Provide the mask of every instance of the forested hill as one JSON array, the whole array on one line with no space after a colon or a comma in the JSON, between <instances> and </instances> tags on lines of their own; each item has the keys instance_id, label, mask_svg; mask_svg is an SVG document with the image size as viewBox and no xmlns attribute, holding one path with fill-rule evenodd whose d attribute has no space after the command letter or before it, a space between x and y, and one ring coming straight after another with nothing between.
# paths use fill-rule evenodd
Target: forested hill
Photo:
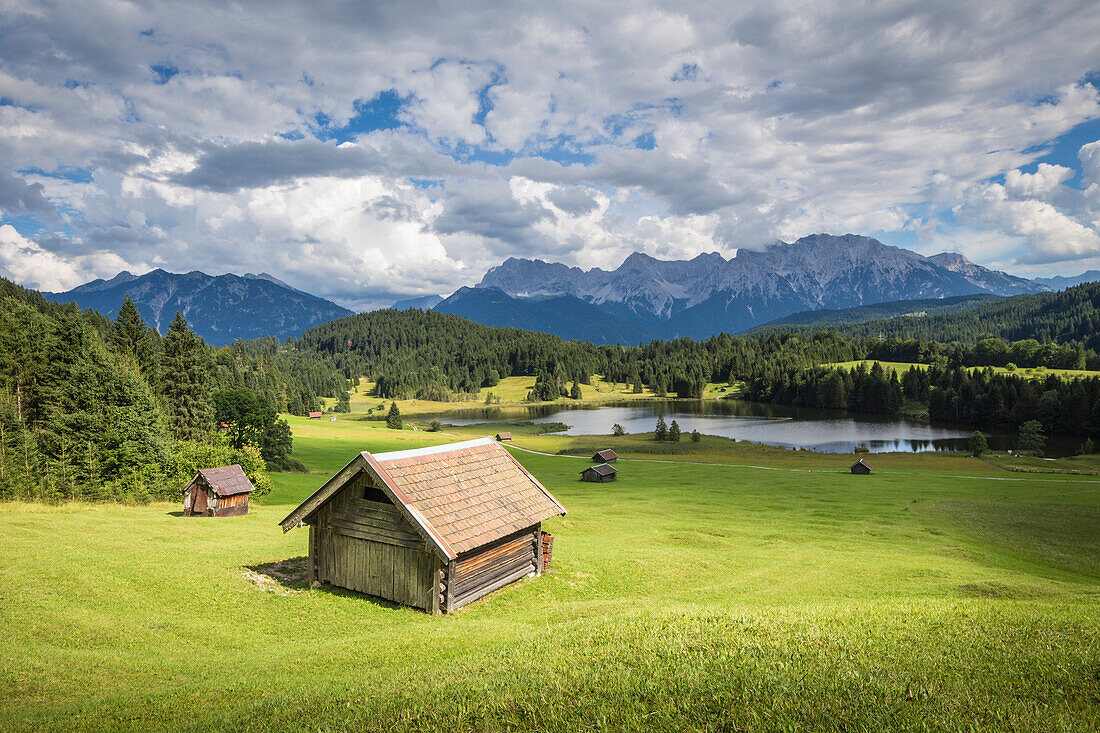
<instances>
[{"instance_id":1,"label":"forested hill","mask_svg":"<svg viewBox=\"0 0 1100 733\"><path fill-rule=\"evenodd\" d=\"M208 347L178 315L163 338L145 323L131 300L126 299L115 322L71 304L51 303L37 293L0 278L0 498L97 499L176 497L180 481L193 475L196 465L241 464L262 490L264 461L286 464L291 437L285 423L277 420L276 409L299 413L319 407L318 395L333 395L346 388L346 381L325 360L287 350L272 338L220 348ZM220 422L229 424L228 437L215 429Z\"/></svg>"},{"instance_id":2,"label":"forested hill","mask_svg":"<svg viewBox=\"0 0 1100 733\"><path fill-rule=\"evenodd\" d=\"M959 312L894 317L855 323L824 322L807 325L773 325L754 330L750 335L763 336L785 332L815 333L833 331L856 338L917 339L947 343L973 344L986 337L997 337L1010 341L1033 339L1096 350L1100 349L1100 283L1086 283L1061 292L1018 296L997 301Z\"/></svg>"}]
</instances>

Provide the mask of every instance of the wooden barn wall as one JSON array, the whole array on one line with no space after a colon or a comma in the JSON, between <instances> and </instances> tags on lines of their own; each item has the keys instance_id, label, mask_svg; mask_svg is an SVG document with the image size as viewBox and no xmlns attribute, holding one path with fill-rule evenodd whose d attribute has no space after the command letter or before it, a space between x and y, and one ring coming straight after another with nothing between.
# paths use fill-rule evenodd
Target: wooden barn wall
<instances>
[{"instance_id":1,"label":"wooden barn wall","mask_svg":"<svg viewBox=\"0 0 1100 733\"><path fill-rule=\"evenodd\" d=\"M453 578L448 589L447 610L454 610L491 592L521 578L530 573L540 571L540 525L536 525L461 555L454 561Z\"/></svg>"},{"instance_id":2,"label":"wooden barn wall","mask_svg":"<svg viewBox=\"0 0 1100 733\"><path fill-rule=\"evenodd\" d=\"M218 516L234 516L246 514L248 507L248 494L240 494L226 497L218 497L217 502L217 508L215 514Z\"/></svg>"},{"instance_id":3,"label":"wooden barn wall","mask_svg":"<svg viewBox=\"0 0 1100 733\"><path fill-rule=\"evenodd\" d=\"M323 506L310 522L313 526L311 552L316 580L431 611L438 596L438 575L441 563L413 527L393 504L363 499L364 490L371 486L367 474L360 474Z\"/></svg>"}]
</instances>

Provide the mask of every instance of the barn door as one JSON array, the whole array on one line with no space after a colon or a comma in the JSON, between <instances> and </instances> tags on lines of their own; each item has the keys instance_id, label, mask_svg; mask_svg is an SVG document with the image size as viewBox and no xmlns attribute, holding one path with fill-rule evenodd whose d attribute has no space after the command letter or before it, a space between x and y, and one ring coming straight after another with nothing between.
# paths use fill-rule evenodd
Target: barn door
<instances>
[{"instance_id":1,"label":"barn door","mask_svg":"<svg viewBox=\"0 0 1100 733\"><path fill-rule=\"evenodd\" d=\"M197 485L193 488L192 509L193 514L203 515L206 513L208 504L207 493L202 487Z\"/></svg>"}]
</instances>

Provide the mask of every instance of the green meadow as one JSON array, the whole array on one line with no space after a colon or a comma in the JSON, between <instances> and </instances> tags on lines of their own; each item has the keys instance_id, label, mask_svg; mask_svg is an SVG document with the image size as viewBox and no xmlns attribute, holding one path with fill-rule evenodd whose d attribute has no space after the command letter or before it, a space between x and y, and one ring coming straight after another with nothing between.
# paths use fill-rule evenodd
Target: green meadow
<instances>
[{"instance_id":1,"label":"green meadow","mask_svg":"<svg viewBox=\"0 0 1100 733\"><path fill-rule=\"evenodd\" d=\"M312 472L272 475L276 489L243 518L185 519L176 505L3 504L7 519L0 537L0 727L7 729L491 730L779 730L783 731L972 730L1100 730L1100 476L1013 473L990 461L953 456L876 455L871 477L847 474L851 457L791 451L709 438L664 452L643 436L625 436L617 483L580 483L581 452L616 439L548 436L517 428L514 455L571 510L545 527L555 535L553 569L542 577L514 584L449 616L434 617L339 589L306 587L303 574L308 537L301 529L283 535L276 522L359 451L397 450L486 434L496 427L390 431L376 421L291 419L297 456Z\"/></svg>"}]
</instances>

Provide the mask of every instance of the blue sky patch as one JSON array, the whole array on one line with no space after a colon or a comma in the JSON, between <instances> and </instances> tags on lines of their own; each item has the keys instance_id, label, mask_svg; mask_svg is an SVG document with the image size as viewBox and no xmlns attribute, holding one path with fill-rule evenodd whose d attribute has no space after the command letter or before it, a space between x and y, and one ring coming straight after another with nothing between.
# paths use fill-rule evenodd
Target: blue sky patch
<instances>
[{"instance_id":1,"label":"blue sky patch","mask_svg":"<svg viewBox=\"0 0 1100 733\"><path fill-rule=\"evenodd\" d=\"M403 124L398 117L409 97L402 98L393 88L380 93L370 100L358 99L353 104L354 114L344 126L334 127L332 119L323 113L317 113L314 117L317 127L314 133L319 140L333 140L339 144L355 140L358 136L379 130L395 129Z\"/></svg>"},{"instance_id":2,"label":"blue sky patch","mask_svg":"<svg viewBox=\"0 0 1100 733\"><path fill-rule=\"evenodd\" d=\"M162 64L154 64L150 66L151 71L156 75L156 83L163 85L167 83L172 78L179 74L179 69L172 65L166 63Z\"/></svg>"}]
</instances>

